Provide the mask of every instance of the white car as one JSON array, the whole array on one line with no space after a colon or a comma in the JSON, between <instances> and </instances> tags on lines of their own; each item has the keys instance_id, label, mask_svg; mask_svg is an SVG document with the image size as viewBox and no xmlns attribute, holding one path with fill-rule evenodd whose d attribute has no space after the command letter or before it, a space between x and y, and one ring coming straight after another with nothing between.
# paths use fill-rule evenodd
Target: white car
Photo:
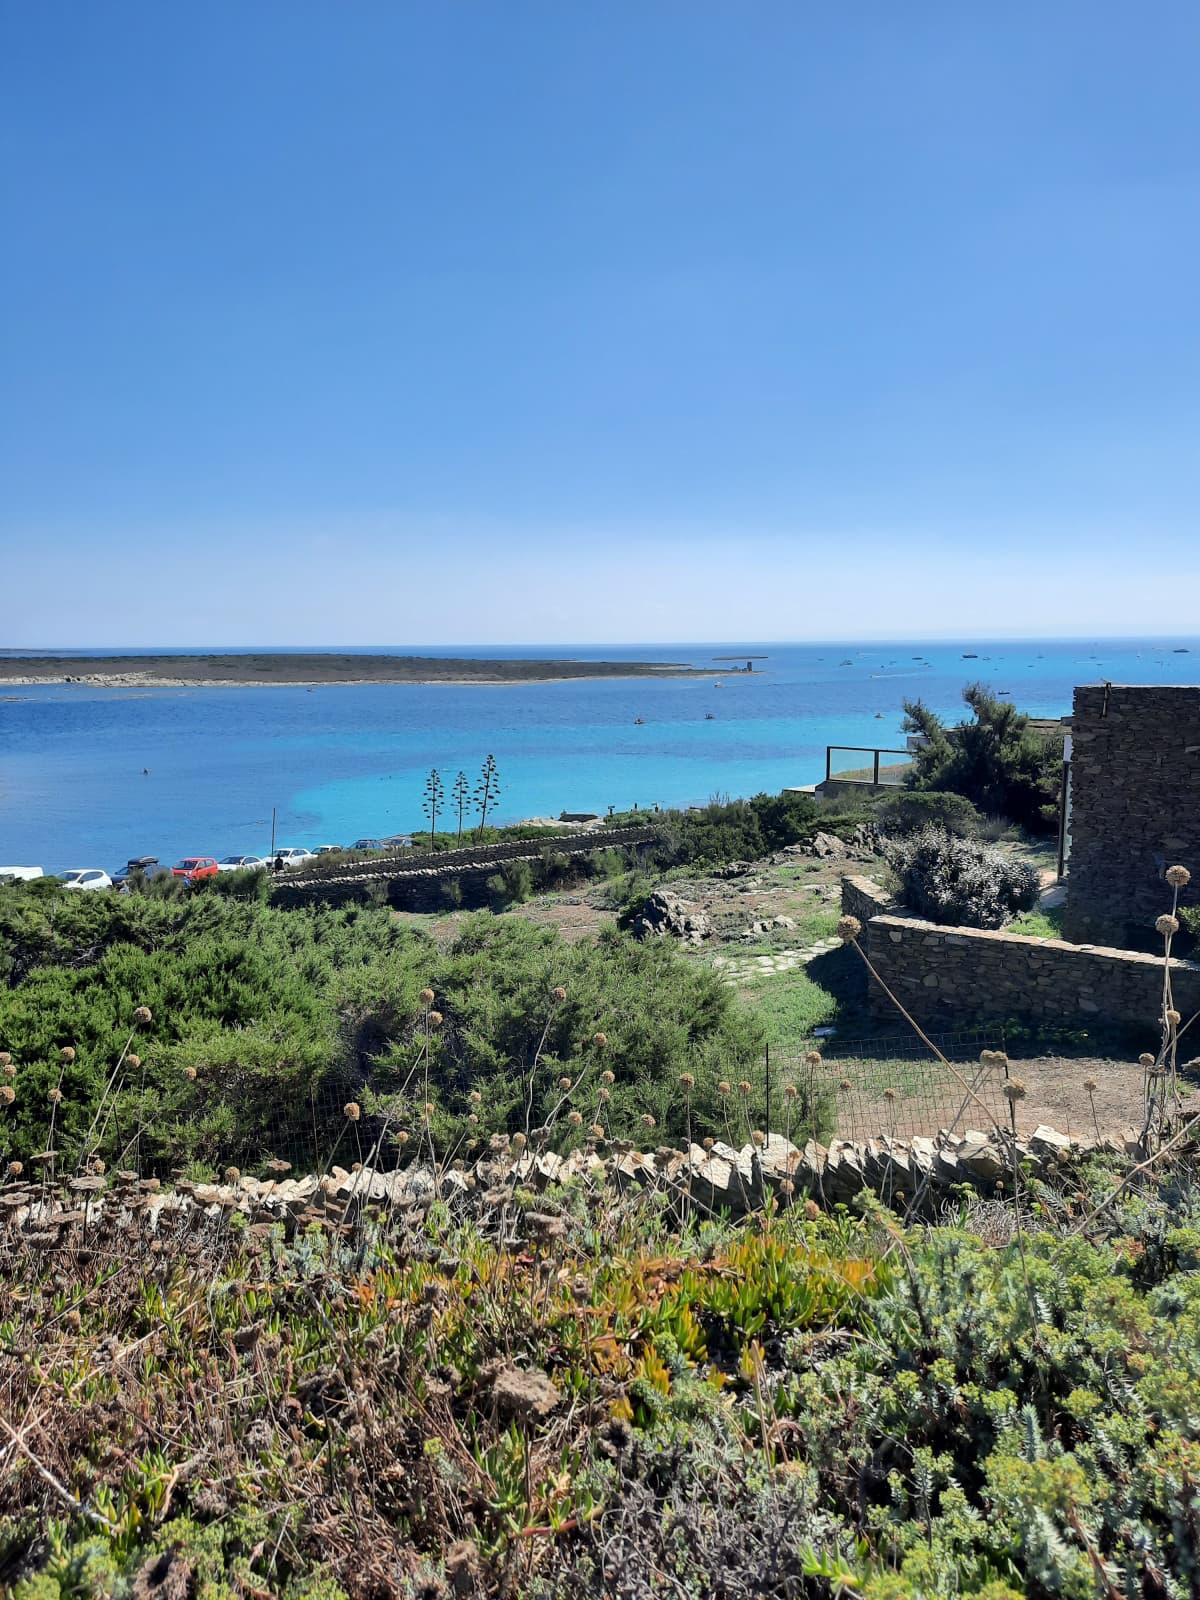
<instances>
[{"instance_id":1,"label":"white car","mask_svg":"<svg viewBox=\"0 0 1200 1600\"><path fill-rule=\"evenodd\" d=\"M272 866L281 859L285 869L293 869L301 867L309 861L316 859L315 852L301 847L286 847L277 850L272 860Z\"/></svg>"},{"instance_id":2,"label":"white car","mask_svg":"<svg viewBox=\"0 0 1200 1600\"><path fill-rule=\"evenodd\" d=\"M266 870L270 864L264 859L251 855L233 855L219 860L217 864L218 873L246 870Z\"/></svg>"},{"instance_id":3,"label":"white car","mask_svg":"<svg viewBox=\"0 0 1200 1600\"><path fill-rule=\"evenodd\" d=\"M71 869L55 875L60 879L64 888L76 890L94 890L109 889L113 887L112 879L107 872L97 869Z\"/></svg>"},{"instance_id":4,"label":"white car","mask_svg":"<svg viewBox=\"0 0 1200 1600\"><path fill-rule=\"evenodd\" d=\"M43 877L43 869L39 867L11 866L0 866L0 883L20 881L32 881Z\"/></svg>"}]
</instances>

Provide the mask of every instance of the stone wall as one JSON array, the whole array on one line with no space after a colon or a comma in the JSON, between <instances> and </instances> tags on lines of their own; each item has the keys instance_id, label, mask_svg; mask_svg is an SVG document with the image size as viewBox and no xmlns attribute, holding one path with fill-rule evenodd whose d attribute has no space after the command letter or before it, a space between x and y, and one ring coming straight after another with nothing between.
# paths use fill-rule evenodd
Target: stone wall
<instances>
[{"instance_id":1,"label":"stone wall","mask_svg":"<svg viewBox=\"0 0 1200 1600\"><path fill-rule=\"evenodd\" d=\"M843 914L854 916L865 928L872 918L895 909L895 900L880 884L863 875L849 875L842 878L841 893L841 905Z\"/></svg>"},{"instance_id":2,"label":"stone wall","mask_svg":"<svg viewBox=\"0 0 1200 1600\"><path fill-rule=\"evenodd\" d=\"M924 1024L951 1026L970 1020L1018 1019L1060 1027L1089 1027L1099 1023L1156 1026L1161 1012L1163 970L1161 957L1109 947L1084 946L999 932L940 926L905 914L882 913L866 921L859 910L850 911L864 923L864 946L877 973L907 1009ZM1187 1016L1200 1009L1200 964L1172 961L1172 983L1177 1006ZM894 1018L895 1010L877 982L870 980L869 1001L873 1016ZM858 890L845 897L844 909L864 903Z\"/></svg>"},{"instance_id":3,"label":"stone wall","mask_svg":"<svg viewBox=\"0 0 1200 1600\"><path fill-rule=\"evenodd\" d=\"M1165 868L1177 862L1191 869L1194 881L1182 897L1183 904L1196 904L1200 880L1200 687L1145 687L1102 685L1076 688L1072 724L1070 852L1065 932L1072 941L1150 949L1158 943L1152 924L1169 906L1171 892L1163 878Z\"/></svg>"}]
</instances>

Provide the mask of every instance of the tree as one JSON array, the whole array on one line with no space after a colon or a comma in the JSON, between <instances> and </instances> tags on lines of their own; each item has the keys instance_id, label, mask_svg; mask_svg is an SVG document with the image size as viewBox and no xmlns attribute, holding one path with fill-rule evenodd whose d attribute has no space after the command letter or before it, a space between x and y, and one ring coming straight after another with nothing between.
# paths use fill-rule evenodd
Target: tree
<instances>
[{"instance_id":1,"label":"tree","mask_svg":"<svg viewBox=\"0 0 1200 1600\"><path fill-rule=\"evenodd\" d=\"M425 784L424 793L423 810L430 822L430 846L432 852L436 847L435 841L437 816L444 799L444 790L438 769L431 769Z\"/></svg>"},{"instance_id":2,"label":"tree","mask_svg":"<svg viewBox=\"0 0 1200 1600\"><path fill-rule=\"evenodd\" d=\"M480 778L477 784L474 797L479 813L479 821L476 840L481 839L489 811L494 805L500 792L497 764L493 755L488 754L481 770Z\"/></svg>"},{"instance_id":3,"label":"tree","mask_svg":"<svg viewBox=\"0 0 1200 1600\"><path fill-rule=\"evenodd\" d=\"M1039 832L1052 831L1056 825L1061 778L1062 742L1031 727L1028 717L978 683L966 686L962 696L974 719L949 728L921 701L905 701L905 732L923 734L926 744L916 752L907 786L918 790L952 792L968 798L977 808Z\"/></svg>"},{"instance_id":4,"label":"tree","mask_svg":"<svg viewBox=\"0 0 1200 1600\"><path fill-rule=\"evenodd\" d=\"M464 815L470 800L470 786L466 773L460 770L457 774L451 792L451 806L457 813L457 843L461 846L464 823Z\"/></svg>"}]
</instances>

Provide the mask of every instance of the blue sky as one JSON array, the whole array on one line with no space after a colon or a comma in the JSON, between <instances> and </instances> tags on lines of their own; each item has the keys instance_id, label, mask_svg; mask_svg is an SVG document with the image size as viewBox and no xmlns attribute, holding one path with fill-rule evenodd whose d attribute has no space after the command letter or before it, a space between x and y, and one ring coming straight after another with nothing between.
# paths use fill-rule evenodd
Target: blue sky
<instances>
[{"instance_id":1,"label":"blue sky","mask_svg":"<svg viewBox=\"0 0 1200 1600\"><path fill-rule=\"evenodd\" d=\"M714 0L426 3L0 3L0 284L0 534L5 644L538 642L1173 631L1195 618L1199 476L1200 10L1193 3L718 3Z\"/></svg>"}]
</instances>

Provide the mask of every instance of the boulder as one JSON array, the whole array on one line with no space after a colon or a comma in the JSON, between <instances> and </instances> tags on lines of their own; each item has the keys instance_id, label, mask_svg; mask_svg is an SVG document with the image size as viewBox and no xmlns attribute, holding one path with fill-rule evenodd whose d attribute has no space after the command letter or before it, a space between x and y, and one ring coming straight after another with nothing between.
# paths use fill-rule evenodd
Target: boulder
<instances>
[{"instance_id":1,"label":"boulder","mask_svg":"<svg viewBox=\"0 0 1200 1600\"><path fill-rule=\"evenodd\" d=\"M651 894L647 899L640 914L632 921L630 930L635 938L642 940L652 937L671 936L693 945L713 936L714 930L711 920L703 911L668 891L660 889Z\"/></svg>"}]
</instances>

